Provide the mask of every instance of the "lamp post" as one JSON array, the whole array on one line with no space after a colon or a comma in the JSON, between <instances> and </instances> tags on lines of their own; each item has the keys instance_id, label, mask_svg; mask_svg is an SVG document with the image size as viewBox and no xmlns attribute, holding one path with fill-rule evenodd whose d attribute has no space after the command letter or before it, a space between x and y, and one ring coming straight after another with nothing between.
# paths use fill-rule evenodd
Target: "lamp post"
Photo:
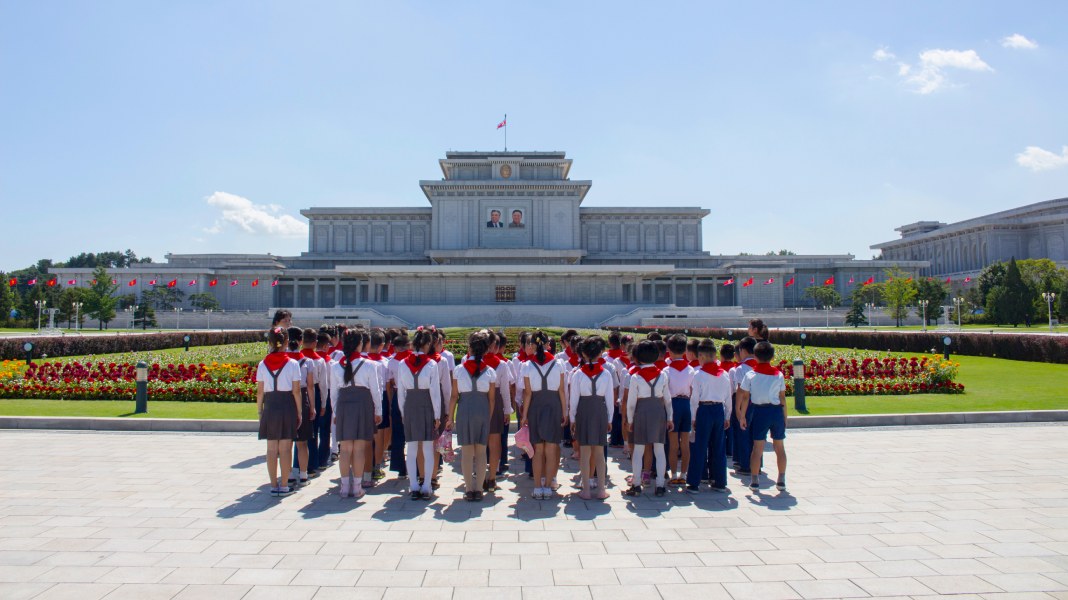
<instances>
[{"instance_id":1,"label":"lamp post","mask_svg":"<svg viewBox=\"0 0 1068 600\"><path fill-rule=\"evenodd\" d=\"M826 305L822 307L826 310L826 320L825 327L829 329L829 321L830 313L833 307L829 306L830 305Z\"/></svg>"},{"instance_id":2,"label":"lamp post","mask_svg":"<svg viewBox=\"0 0 1068 600\"><path fill-rule=\"evenodd\" d=\"M1047 301L1049 320L1049 329L1052 333L1053 330L1052 309L1052 304L1056 297L1056 293L1052 292L1042 292L1042 298Z\"/></svg>"},{"instance_id":3,"label":"lamp post","mask_svg":"<svg viewBox=\"0 0 1068 600\"><path fill-rule=\"evenodd\" d=\"M929 304L929 300L925 299L918 300L918 305L921 307L923 323L922 330L924 332L928 331L927 330L926 309Z\"/></svg>"},{"instance_id":4,"label":"lamp post","mask_svg":"<svg viewBox=\"0 0 1068 600\"><path fill-rule=\"evenodd\" d=\"M211 314L214 310L209 308L205 310L205 311L207 318L207 329L211 330L210 326L210 322Z\"/></svg>"},{"instance_id":5,"label":"lamp post","mask_svg":"<svg viewBox=\"0 0 1068 600\"><path fill-rule=\"evenodd\" d=\"M966 302L962 297L958 296L953 298L953 304L954 302L957 318L958 330L961 330L961 311L962 307Z\"/></svg>"},{"instance_id":6,"label":"lamp post","mask_svg":"<svg viewBox=\"0 0 1068 600\"><path fill-rule=\"evenodd\" d=\"M795 307L796 312L797 310L798 318L798 328L801 328L801 315L803 308L801 307Z\"/></svg>"},{"instance_id":7,"label":"lamp post","mask_svg":"<svg viewBox=\"0 0 1068 600\"><path fill-rule=\"evenodd\" d=\"M75 329L77 332L80 328L80 309L85 304L82 302L73 302L72 305L75 310L76 314L75 321Z\"/></svg>"},{"instance_id":8,"label":"lamp post","mask_svg":"<svg viewBox=\"0 0 1068 600\"><path fill-rule=\"evenodd\" d=\"M874 318L875 314L875 310L876 306L874 302L869 303L865 303L864 305L870 316L869 321L870 324L874 329L875 325Z\"/></svg>"},{"instance_id":9,"label":"lamp post","mask_svg":"<svg viewBox=\"0 0 1068 600\"><path fill-rule=\"evenodd\" d=\"M175 330L179 329L180 325L180 315L183 310L181 307L176 307L175 306L174 311L176 315L176 323Z\"/></svg>"},{"instance_id":10,"label":"lamp post","mask_svg":"<svg viewBox=\"0 0 1068 600\"><path fill-rule=\"evenodd\" d=\"M47 300L41 299L43 300L35 300L34 304L38 311L38 320L37 329L40 333L41 325L41 318L42 312L47 304Z\"/></svg>"}]
</instances>

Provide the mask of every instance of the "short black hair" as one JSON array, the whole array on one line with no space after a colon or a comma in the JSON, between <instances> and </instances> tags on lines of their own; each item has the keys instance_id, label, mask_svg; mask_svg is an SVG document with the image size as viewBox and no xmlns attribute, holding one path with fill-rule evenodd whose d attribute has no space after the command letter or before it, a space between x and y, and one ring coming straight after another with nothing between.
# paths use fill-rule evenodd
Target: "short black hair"
<instances>
[{"instance_id":1,"label":"short black hair","mask_svg":"<svg viewBox=\"0 0 1068 600\"><path fill-rule=\"evenodd\" d=\"M716 348L714 343L710 338L698 341L695 353L699 355L705 356L711 359L714 359L716 354ZM697 341L696 339L692 341Z\"/></svg>"},{"instance_id":2,"label":"short black hair","mask_svg":"<svg viewBox=\"0 0 1068 600\"><path fill-rule=\"evenodd\" d=\"M774 348L770 342L762 341L755 345L753 353L757 360L764 363L769 362L774 358L775 352Z\"/></svg>"},{"instance_id":3,"label":"short black hair","mask_svg":"<svg viewBox=\"0 0 1068 600\"><path fill-rule=\"evenodd\" d=\"M652 341L661 340L662 338L661 334L657 331L654 331L647 334L646 339Z\"/></svg>"},{"instance_id":4,"label":"short black hair","mask_svg":"<svg viewBox=\"0 0 1068 600\"><path fill-rule=\"evenodd\" d=\"M666 355L668 348L666 342L661 339L653 341L657 349L659 356L662 357Z\"/></svg>"},{"instance_id":5,"label":"short black hair","mask_svg":"<svg viewBox=\"0 0 1068 600\"><path fill-rule=\"evenodd\" d=\"M748 353L752 354L757 343L754 337L747 336L741 339L737 345L737 349L744 350Z\"/></svg>"},{"instance_id":6,"label":"short black hair","mask_svg":"<svg viewBox=\"0 0 1068 600\"><path fill-rule=\"evenodd\" d=\"M722 359L728 360L732 360L735 355L735 346L729 343L724 343L720 349L720 355Z\"/></svg>"},{"instance_id":7,"label":"short black hair","mask_svg":"<svg viewBox=\"0 0 1068 600\"><path fill-rule=\"evenodd\" d=\"M654 363L659 359L660 353L655 342L648 340L643 340L634 347L632 353L636 361L641 364L650 364Z\"/></svg>"},{"instance_id":8,"label":"short black hair","mask_svg":"<svg viewBox=\"0 0 1068 600\"><path fill-rule=\"evenodd\" d=\"M272 326L276 326L283 320L287 318L291 318L293 314L289 311L284 309L280 309L275 312L272 323Z\"/></svg>"},{"instance_id":9,"label":"short black hair","mask_svg":"<svg viewBox=\"0 0 1068 600\"><path fill-rule=\"evenodd\" d=\"M684 354L687 348L687 336L681 333L677 333L669 336L666 340L667 349L673 354Z\"/></svg>"}]
</instances>

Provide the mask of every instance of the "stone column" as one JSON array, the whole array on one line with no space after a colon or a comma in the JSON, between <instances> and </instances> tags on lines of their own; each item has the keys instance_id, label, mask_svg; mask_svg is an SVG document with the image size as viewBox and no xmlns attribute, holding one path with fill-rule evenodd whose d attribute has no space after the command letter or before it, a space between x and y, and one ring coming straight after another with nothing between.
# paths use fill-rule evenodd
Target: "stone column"
<instances>
[{"instance_id":1,"label":"stone column","mask_svg":"<svg viewBox=\"0 0 1068 600\"><path fill-rule=\"evenodd\" d=\"M313 305L315 308L319 308L320 294L320 281L317 277L315 280L314 278L313 293Z\"/></svg>"}]
</instances>

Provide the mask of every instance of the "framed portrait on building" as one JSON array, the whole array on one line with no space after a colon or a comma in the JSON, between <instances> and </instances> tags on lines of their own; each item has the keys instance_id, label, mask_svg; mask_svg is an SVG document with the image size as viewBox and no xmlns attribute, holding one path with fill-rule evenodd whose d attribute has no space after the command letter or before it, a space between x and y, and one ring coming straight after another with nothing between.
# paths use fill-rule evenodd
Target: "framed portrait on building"
<instances>
[{"instance_id":1,"label":"framed portrait on building","mask_svg":"<svg viewBox=\"0 0 1068 600\"><path fill-rule=\"evenodd\" d=\"M509 228L525 228L526 225L525 214L524 210L520 208L513 208L509 214L509 220L507 226Z\"/></svg>"},{"instance_id":2,"label":"framed portrait on building","mask_svg":"<svg viewBox=\"0 0 1068 600\"><path fill-rule=\"evenodd\" d=\"M503 218L503 210L500 208L489 208L487 215L486 228L504 228L506 224Z\"/></svg>"}]
</instances>

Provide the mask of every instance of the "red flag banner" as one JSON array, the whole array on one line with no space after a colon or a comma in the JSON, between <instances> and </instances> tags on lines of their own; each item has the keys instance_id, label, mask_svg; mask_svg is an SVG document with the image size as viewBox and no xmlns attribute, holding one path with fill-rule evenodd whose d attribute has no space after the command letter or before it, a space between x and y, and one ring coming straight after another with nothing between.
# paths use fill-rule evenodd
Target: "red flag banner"
<instances>
[{"instance_id":1,"label":"red flag banner","mask_svg":"<svg viewBox=\"0 0 1068 600\"><path fill-rule=\"evenodd\" d=\"M506 127L507 123L506 118L505 119L498 123L496 128L499 129Z\"/></svg>"},{"instance_id":2,"label":"red flag banner","mask_svg":"<svg viewBox=\"0 0 1068 600\"><path fill-rule=\"evenodd\" d=\"M754 281L753 277L749 277L743 284L743 287L747 287L753 285Z\"/></svg>"},{"instance_id":3,"label":"red flag banner","mask_svg":"<svg viewBox=\"0 0 1068 600\"><path fill-rule=\"evenodd\" d=\"M118 280L115 278L114 277L111 281L111 282L113 285L117 285L118 284Z\"/></svg>"},{"instance_id":4,"label":"red flag banner","mask_svg":"<svg viewBox=\"0 0 1068 600\"><path fill-rule=\"evenodd\" d=\"M218 281L217 279L212 279L209 283L209 287L213 287L217 285Z\"/></svg>"},{"instance_id":5,"label":"red flag banner","mask_svg":"<svg viewBox=\"0 0 1068 600\"><path fill-rule=\"evenodd\" d=\"M173 288L177 286L177 279L173 279L166 285L170 288Z\"/></svg>"},{"instance_id":6,"label":"red flag banner","mask_svg":"<svg viewBox=\"0 0 1068 600\"><path fill-rule=\"evenodd\" d=\"M10 278L9 281L9 286L13 287L17 285L17 278Z\"/></svg>"},{"instance_id":7,"label":"red flag banner","mask_svg":"<svg viewBox=\"0 0 1068 600\"><path fill-rule=\"evenodd\" d=\"M273 280L271 284L272 287L274 287L278 285L278 280Z\"/></svg>"},{"instance_id":8,"label":"red flag banner","mask_svg":"<svg viewBox=\"0 0 1068 600\"><path fill-rule=\"evenodd\" d=\"M238 285L238 280L233 280L230 282L230 286L233 287Z\"/></svg>"},{"instance_id":9,"label":"red flag banner","mask_svg":"<svg viewBox=\"0 0 1068 600\"><path fill-rule=\"evenodd\" d=\"M27 283L27 285L33 286L34 285L37 283L37 278L32 278L34 279L30 279Z\"/></svg>"},{"instance_id":10,"label":"red flag banner","mask_svg":"<svg viewBox=\"0 0 1068 600\"><path fill-rule=\"evenodd\" d=\"M137 280L135 279L133 279L128 282L128 286L131 287L135 286L137 282Z\"/></svg>"},{"instance_id":11,"label":"red flag banner","mask_svg":"<svg viewBox=\"0 0 1068 600\"><path fill-rule=\"evenodd\" d=\"M824 285L834 285L834 277L832 276L830 277L824 281Z\"/></svg>"},{"instance_id":12,"label":"red flag banner","mask_svg":"<svg viewBox=\"0 0 1068 600\"><path fill-rule=\"evenodd\" d=\"M77 280L75 279L70 279L72 280L68 280L67 284L73 286L73 285L77 285Z\"/></svg>"},{"instance_id":13,"label":"red flag banner","mask_svg":"<svg viewBox=\"0 0 1068 600\"><path fill-rule=\"evenodd\" d=\"M970 277L966 277L964 280L964 284L967 284L971 282L972 280L972 278Z\"/></svg>"},{"instance_id":14,"label":"red flag banner","mask_svg":"<svg viewBox=\"0 0 1068 600\"><path fill-rule=\"evenodd\" d=\"M149 285L155 286L156 284L157 286L157 279L153 279L149 281Z\"/></svg>"},{"instance_id":15,"label":"red flag banner","mask_svg":"<svg viewBox=\"0 0 1068 600\"><path fill-rule=\"evenodd\" d=\"M855 280L853 276L850 276L850 277L847 283L849 285L851 285L855 283Z\"/></svg>"},{"instance_id":16,"label":"red flag banner","mask_svg":"<svg viewBox=\"0 0 1068 600\"><path fill-rule=\"evenodd\" d=\"M770 285L774 283L774 277L771 277L763 282L763 285Z\"/></svg>"},{"instance_id":17,"label":"red flag banner","mask_svg":"<svg viewBox=\"0 0 1068 600\"><path fill-rule=\"evenodd\" d=\"M874 283L874 277L870 277L862 284L866 286Z\"/></svg>"},{"instance_id":18,"label":"red flag banner","mask_svg":"<svg viewBox=\"0 0 1068 600\"><path fill-rule=\"evenodd\" d=\"M729 286L734 284L735 282L734 278L732 277L725 281L722 285L725 286Z\"/></svg>"},{"instance_id":19,"label":"red flag banner","mask_svg":"<svg viewBox=\"0 0 1068 600\"><path fill-rule=\"evenodd\" d=\"M49 280L46 285L49 287L53 287L56 286L57 282L58 281L54 278L50 280Z\"/></svg>"},{"instance_id":20,"label":"red flag banner","mask_svg":"<svg viewBox=\"0 0 1068 600\"><path fill-rule=\"evenodd\" d=\"M945 281L946 284L951 284L952 282L952 277L950 276L951 277L947 277Z\"/></svg>"},{"instance_id":21,"label":"red flag banner","mask_svg":"<svg viewBox=\"0 0 1068 600\"><path fill-rule=\"evenodd\" d=\"M188 284L190 286L195 286L197 282L196 278L192 280L190 280Z\"/></svg>"},{"instance_id":22,"label":"red flag banner","mask_svg":"<svg viewBox=\"0 0 1068 600\"><path fill-rule=\"evenodd\" d=\"M795 282L795 278L791 277L786 283L785 281L784 287L788 287L792 286Z\"/></svg>"},{"instance_id":23,"label":"red flag banner","mask_svg":"<svg viewBox=\"0 0 1068 600\"><path fill-rule=\"evenodd\" d=\"M258 286L259 284L259 279L256 279L252 281L251 285L254 287Z\"/></svg>"}]
</instances>

